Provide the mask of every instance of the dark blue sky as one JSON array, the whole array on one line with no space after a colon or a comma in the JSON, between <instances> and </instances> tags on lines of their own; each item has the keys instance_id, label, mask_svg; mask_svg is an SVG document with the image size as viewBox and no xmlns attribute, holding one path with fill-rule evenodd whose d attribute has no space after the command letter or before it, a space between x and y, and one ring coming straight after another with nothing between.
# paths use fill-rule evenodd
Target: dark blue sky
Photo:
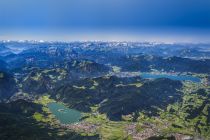
<instances>
[{"instance_id":1,"label":"dark blue sky","mask_svg":"<svg viewBox=\"0 0 210 140\"><path fill-rule=\"evenodd\" d=\"M66 32L87 30L100 32L101 31L134 31L136 32L144 30L155 30L159 32L169 31L177 31L177 30L189 32L197 31L208 33L210 29L210 0L0 0L0 30L2 30L1 34L11 32L12 30L17 32L24 31L32 34L34 30L42 30L47 34L54 30L65 30Z\"/></svg>"}]
</instances>

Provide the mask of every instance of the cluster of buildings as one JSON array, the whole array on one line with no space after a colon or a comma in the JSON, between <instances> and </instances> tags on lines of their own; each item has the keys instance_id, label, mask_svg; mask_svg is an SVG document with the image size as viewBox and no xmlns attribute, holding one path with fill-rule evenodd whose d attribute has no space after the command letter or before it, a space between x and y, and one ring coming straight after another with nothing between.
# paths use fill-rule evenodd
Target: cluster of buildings
<instances>
[{"instance_id":1,"label":"cluster of buildings","mask_svg":"<svg viewBox=\"0 0 210 140\"><path fill-rule=\"evenodd\" d=\"M91 133L96 133L96 132L99 127L99 125L94 124L86 122L78 122L80 123L68 124L62 124L61 126L64 128L73 130L79 132L88 133L86 134Z\"/></svg>"}]
</instances>

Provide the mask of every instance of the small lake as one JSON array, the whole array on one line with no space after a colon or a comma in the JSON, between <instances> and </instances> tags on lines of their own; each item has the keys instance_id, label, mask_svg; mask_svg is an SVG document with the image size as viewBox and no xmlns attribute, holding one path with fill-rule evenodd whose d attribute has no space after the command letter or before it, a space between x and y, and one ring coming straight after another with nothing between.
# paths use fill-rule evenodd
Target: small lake
<instances>
[{"instance_id":1,"label":"small lake","mask_svg":"<svg viewBox=\"0 0 210 140\"><path fill-rule=\"evenodd\" d=\"M62 124L69 124L78 122L81 117L81 113L79 111L72 109L67 108L67 107L62 104L57 103L53 102L54 103L50 103L47 105L52 113Z\"/></svg>"},{"instance_id":2,"label":"small lake","mask_svg":"<svg viewBox=\"0 0 210 140\"><path fill-rule=\"evenodd\" d=\"M168 78L174 80L186 81L190 81L198 83L201 82L201 79L197 77L190 76L188 75L189 76L182 75L178 75L164 74L159 74L145 73L141 73L140 76L145 79L151 79L164 78Z\"/></svg>"}]
</instances>

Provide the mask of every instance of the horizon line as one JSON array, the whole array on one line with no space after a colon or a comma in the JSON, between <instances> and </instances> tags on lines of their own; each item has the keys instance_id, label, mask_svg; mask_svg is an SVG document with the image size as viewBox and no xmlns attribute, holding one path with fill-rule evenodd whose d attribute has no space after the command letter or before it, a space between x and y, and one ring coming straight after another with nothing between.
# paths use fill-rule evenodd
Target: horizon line
<instances>
[{"instance_id":1,"label":"horizon line","mask_svg":"<svg viewBox=\"0 0 210 140\"><path fill-rule=\"evenodd\" d=\"M160 44L194 44L192 45L201 44L207 44L205 45L209 44L210 46L210 42L172 42L168 43L170 42L165 42L159 41L161 42L155 41L118 41L112 40L114 41L97 40L89 40L81 41L83 40L68 41L64 41L56 40L58 41L52 40L0 40L0 44L1 42L6 43L10 43L14 42L19 43L41 43L39 44L44 43L143 43L154 44L152 45L157 44L155 45Z\"/></svg>"},{"instance_id":2,"label":"horizon line","mask_svg":"<svg viewBox=\"0 0 210 140\"><path fill-rule=\"evenodd\" d=\"M103 32L95 32L91 31L81 32L73 32L75 31L67 32L41 32L37 31L31 32L17 32L16 31L12 32L0 33L0 40L9 40L18 41L23 40L21 41L27 40L38 41L43 40L41 41L56 42L92 42L96 41L101 42L150 42L171 43L210 43L210 32L203 33L195 32L167 32L161 31L163 32L154 32L156 31L148 32L128 32L124 31L116 32L115 31L111 32L101 31Z\"/></svg>"}]
</instances>

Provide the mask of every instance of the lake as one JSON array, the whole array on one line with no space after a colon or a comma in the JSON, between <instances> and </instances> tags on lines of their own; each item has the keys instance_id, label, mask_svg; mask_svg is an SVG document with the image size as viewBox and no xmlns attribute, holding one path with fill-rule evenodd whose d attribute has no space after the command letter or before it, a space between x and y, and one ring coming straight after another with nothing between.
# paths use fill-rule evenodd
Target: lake
<instances>
[{"instance_id":1,"label":"lake","mask_svg":"<svg viewBox=\"0 0 210 140\"><path fill-rule=\"evenodd\" d=\"M164 74L159 74L145 73L141 73L140 76L145 79L151 79L164 78L168 78L174 80L189 81L195 82L197 83L201 82L201 79L197 77L191 76L187 75L189 76L182 75L178 75Z\"/></svg>"},{"instance_id":2,"label":"lake","mask_svg":"<svg viewBox=\"0 0 210 140\"><path fill-rule=\"evenodd\" d=\"M52 113L62 124L68 124L75 123L79 121L81 117L81 113L79 111L72 109L67 108L67 107L62 104L57 103L53 102L54 103L50 103L47 105Z\"/></svg>"}]
</instances>

